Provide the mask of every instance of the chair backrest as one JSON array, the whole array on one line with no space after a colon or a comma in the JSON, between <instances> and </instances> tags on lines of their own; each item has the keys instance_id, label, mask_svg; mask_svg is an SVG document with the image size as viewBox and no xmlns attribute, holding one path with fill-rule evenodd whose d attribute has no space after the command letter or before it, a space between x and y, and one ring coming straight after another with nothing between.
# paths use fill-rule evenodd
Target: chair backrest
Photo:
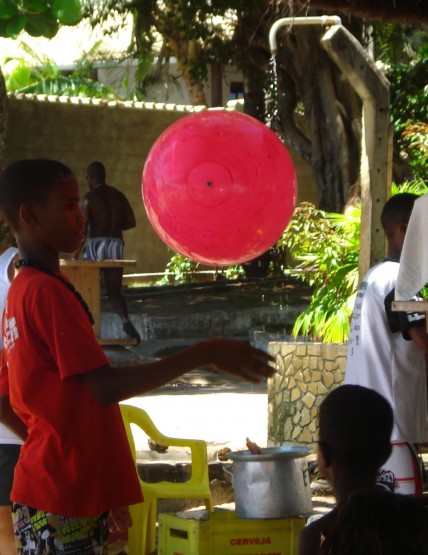
<instances>
[{"instance_id":1,"label":"chair backrest","mask_svg":"<svg viewBox=\"0 0 428 555\"><path fill-rule=\"evenodd\" d=\"M191 481L209 484L206 442L202 440L192 439L174 438L166 436L158 430L148 414L144 409L125 404L121 404L120 406L125 427L132 454L136 461L136 448L131 426L133 424L141 428L146 434L150 438L160 445L167 446L186 447L191 449Z\"/></svg>"},{"instance_id":2,"label":"chair backrest","mask_svg":"<svg viewBox=\"0 0 428 555\"><path fill-rule=\"evenodd\" d=\"M146 482L139 476L145 502L130 506L130 512L134 525L129 529L128 540L128 551L130 555L150 555L155 550L156 542L157 499L203 499L206 507L209 511L213 511L212 498L210 489L206 443L202 440L171 438L162 434L156 427L145 410L121 403L120 407L131 450L136 462L136 447L131 427L132 423L140 428L152 439L160 445L185 447L190 448L192 459L190 478L184 482L176 482L164 481L153 483Z\"/></svg>"},{"instance_id":3,"label":"chair backrest","mask_svg":"<svg viewBox=\"0 0 428 555\"><path fill-rule=\"evenodd\" d=\"M127 405L122 405L121 403L120 408L125 429L130 447L135 462L136 459L136 448L131 426L131 420L132 410L134 407ZM147 418L148 416L146 412Z\"/></svg>"}]
</instances>

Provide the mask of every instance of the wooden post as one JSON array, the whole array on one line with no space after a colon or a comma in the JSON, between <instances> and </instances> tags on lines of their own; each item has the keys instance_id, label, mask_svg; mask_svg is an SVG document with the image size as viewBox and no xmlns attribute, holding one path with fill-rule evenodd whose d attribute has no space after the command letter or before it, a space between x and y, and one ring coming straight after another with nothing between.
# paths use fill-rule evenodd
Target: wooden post
<instances>
[{"instance_id":1,"label":"wooden post","mask_svg":"<svg viewBox=\"0 0 428 555\"><path fill-rule=\"evenodd\" d=\"M336 25L330 28L321 39L321 43L331 57L343 72L361 99L363 108L361 163L360 177L361 181L361 205L362 203L359 267L360 281L371 266L383 259L385 255L385 238L380 221L381 211L389 195L392 177L391 135L389 105L389 83L385 77L376 67L373 61L354 36L344 26Z\"/></svg>"},{"instance_id":2,"label":"wooden post","mask_svg":"<svg viewBox=\"0 0 428 555\"><path fill-rule=\"evenodd\" d=\"M212 64L211 69L211 106L215 107L223 105L223 77L222 68L221 64Z\"/></svg>"},{"instance_id":3,"label":"wooden post","mask_svg":"<svg viewBox=\"0 0 428 555\"><path fill-rule=\"evenodd\" d=\"M101 302L100 297L100 272L102 268L136 267L136 260L78 260L60 259L60 266L61 272L71 281L74 286L80 293L87 304L92 315L95 321L93 328L100 344L105 345L117 344L126 345L136 344L136 340L120 338L106 339L100 337Z\"/></svg>"}]
</instances>

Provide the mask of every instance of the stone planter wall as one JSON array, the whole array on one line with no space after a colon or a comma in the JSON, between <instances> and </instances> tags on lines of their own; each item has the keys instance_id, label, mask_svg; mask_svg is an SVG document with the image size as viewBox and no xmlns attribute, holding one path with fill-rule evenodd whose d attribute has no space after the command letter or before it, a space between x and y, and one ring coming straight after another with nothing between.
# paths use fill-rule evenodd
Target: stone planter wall
<instances>
[{"instance_id":1,"label":"stone planter wall","mask_svg":"<svg viewBox=\"0 0 428 555\"><path fill-rule=\"evenodd\" d=\"M275 357L278 370L277 374L268 383L268 435L270 444L281 444L289 442L306 444L314 446L318 438L318 409L325 396L333 389L343 382L347 349L347 344L339 344L311 342L269 342L268 352Z\"/></svg>"}]
</instances>

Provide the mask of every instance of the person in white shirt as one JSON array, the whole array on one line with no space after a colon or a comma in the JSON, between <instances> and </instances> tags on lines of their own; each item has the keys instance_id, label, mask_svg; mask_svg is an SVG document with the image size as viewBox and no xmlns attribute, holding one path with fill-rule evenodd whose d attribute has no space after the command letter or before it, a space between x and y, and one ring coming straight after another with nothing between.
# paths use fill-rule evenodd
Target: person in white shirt
<instances>
[{"instance_id":1,"label":"person in white shirt","mask_svg":"<svg viewBox=\"0 0 428 555\"><path fill-rule=\"evenodd\" d=\"M9 428L0 423L0 555L16 555L17 551L15 536L12 523L10 495L12 486L14 469L19 456L20 447L26 434L24 424L21 429L17 430L21 437L12 432ZM17 258L18 249L14 247L8 247L0 242L0 314L3 314L7 292L15 272L14 263ZM4 414L11 410L8 397L0 396L0 411Z\"/></svg>"},{"instance_id":2,"label":"person in white shirt","mask_svg":"<svg viewBox=\"0 0 428 555\"><path fill-rule=\"evenodd\" d=\"M388 200L383 209L381 219L388 243L387 259L369 270L362 282L357 295L352 317L345 378L346 383L364 386L375 390L388 400L394 411L394 426L391 440L393 447L391 456L379 472L378 481L398 493L421 493L423 486L422 470L417 453L417 444L425 443L428 439L427 409L426 361L425 356L428 352L428 337L426 330L424 314L392 312L391 308L399 267L399 262L408 223L417 195L403 193L395 195Z\"/></svg>"},{"instance_id":3,"label":"person in white shirt","mask_svg":"<svg viewBox=\"0 0 428 555\"><path fill-rule=\"evenodd\" d=\"M428 281L428 250L425 243L426 235L426 216L428 212L428 192L418 198L415 202L414 208L411 215L402 250L400 268L397 279L397 283L395 293L395 299L403 301L411 299Z\"/></svg>"}]
</instances>

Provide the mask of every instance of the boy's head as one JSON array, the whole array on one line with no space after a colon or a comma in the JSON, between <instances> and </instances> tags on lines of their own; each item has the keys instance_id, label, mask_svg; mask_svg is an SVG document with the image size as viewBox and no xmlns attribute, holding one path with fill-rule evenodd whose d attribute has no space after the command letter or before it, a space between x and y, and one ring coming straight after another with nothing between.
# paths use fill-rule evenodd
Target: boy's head
<instances>
[{"instance_id":1,"label":"boy's head","mask_svg":"<svg viewBox=\"0 0 428 555\"><path fill-rule=\"evenodd\" d=\"M414 204L418 197L418 195L407 193L400 193L391 197L384 205L381 215L381 223L386 235L387 239L391 240L394 236L397 230L401 228L403 236L407 227Z\"/></svg>"},{"instance_id":2,"label":"boy's head","mask_svg":"<svg viewBox=\"0 0 428 555\"><path fill-rule=\"evenodd\" d=\"M390 439L393 426L393 411L386 399L373 390L357 385L343 385L332 391L321 404L319 412L319 448L325 466L341 468L360 476L375 476L377 471L388 458L391 451Z\"/></svg>"},{"instance_id":3,"label":"boy's head","mask_svg":"<svg viewBox=\"0 0 428 555\"><path fill-rule=\"evenodd\" d=\"M28 160L21 160L10 164L0 175L0 211L12 230L16 230L18 223L19 212L22 205L26 203L44 204L49 194L56 186L61 178L73 175L71 170L63 164L54 160L44 159L30 159Z\"/></svg>"},{"instance_id":4,"label":"boy's head","mask_svg":"<svg viewBox=\"0 0 428 555\"><path fill-rule=\"evenodd\" d=\"M90 188L100 184L104 184L106 177L106 171L104 165L100 162L94 161L87 167L86 174L86 179Z\"/></svg>"}]
</instances>

